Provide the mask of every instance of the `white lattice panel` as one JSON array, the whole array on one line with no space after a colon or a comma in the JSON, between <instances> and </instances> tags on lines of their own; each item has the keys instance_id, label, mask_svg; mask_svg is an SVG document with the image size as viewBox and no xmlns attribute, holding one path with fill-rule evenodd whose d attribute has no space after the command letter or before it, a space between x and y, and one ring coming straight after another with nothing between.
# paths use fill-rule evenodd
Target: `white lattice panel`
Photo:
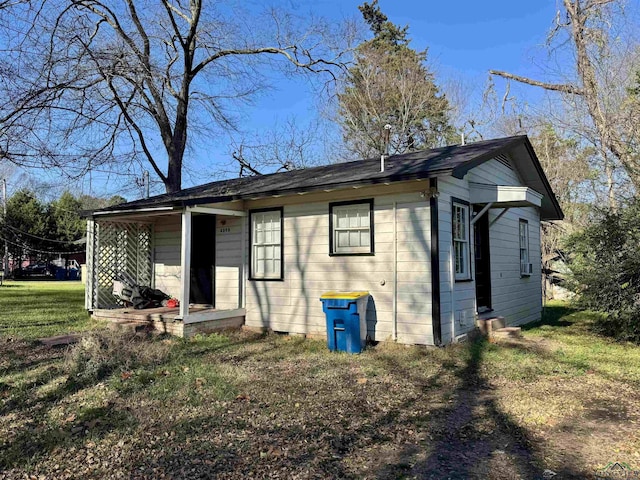
<instances>
[{"instance_id":1,"label":"white lattice panel","mask_svg":"<svg viewBox=\"0 0 640 480\"><path fill-rule=\"evenodd\" d=\"M128 222L117 222L101 221L95 222L94 233L93 266L93 300L94 308L111 308L119 306L112 294L113 281L118 278L122 278L142 286L151 286L152 276L152 240L153 228L151 224Z\"/></svg>"}]
</instances>

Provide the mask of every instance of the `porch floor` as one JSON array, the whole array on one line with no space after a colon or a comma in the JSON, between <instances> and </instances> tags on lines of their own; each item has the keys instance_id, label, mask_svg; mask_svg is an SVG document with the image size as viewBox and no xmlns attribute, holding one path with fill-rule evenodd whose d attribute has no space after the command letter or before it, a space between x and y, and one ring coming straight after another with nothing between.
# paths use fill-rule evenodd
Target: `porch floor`
<instances>
[{"instance_id":1,"label":"porch floor","mask_svg":"<svg viewBox=\"0 0 640 480\"><path fill-rule=\"evenodd\" d=\"M136 310L132 308L104 309L93 310L92 317L96 319L106 321L118 326L135 328L140 327L149 327L157 331L174 335L187 337L197 333L208 333L228 329L240 328L244 323L244 315L238 315L238 310L226 311L204 306L189 306L189 315L197 314L198 320L185 325L180 319L176 319L180 315L179 307L172 308L162 307Z\"/></svg>"},{"instance_id":2,"label":"porch floor","mask_svg":"<svg viewBox=\"0 0 640 480\"><path fill-rule=\"evenodd\" d=\"M158 321L168 321L173 322L179 315L179 307L156 307L158 308L139 309L129 308L107 309L95 309L92 314L94 318L101 319L113 322L124 321L137 321L141 322ZM189 314L196 313L216 312L218 310L208 307L193 306L189 308Z\"/></svg>"}]
</instances>

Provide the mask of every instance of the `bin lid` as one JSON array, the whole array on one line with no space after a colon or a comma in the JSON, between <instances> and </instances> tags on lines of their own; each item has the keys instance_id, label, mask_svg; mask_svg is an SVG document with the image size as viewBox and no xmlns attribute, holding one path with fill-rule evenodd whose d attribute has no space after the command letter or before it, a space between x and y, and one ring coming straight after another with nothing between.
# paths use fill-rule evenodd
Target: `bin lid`
<instances>
[{"instance_id":1,"label":"bin lid","mask_svg":"<svg viewBox=\"0 0 640 480\"><path fill-rule=\"evenodd\" d=\"M326 299L338 299L355 300L365 296L369 295L369 292L365 291L341 292L330 291L323 294L320 298L321 300Z\"/></svg>"}]
</instances>

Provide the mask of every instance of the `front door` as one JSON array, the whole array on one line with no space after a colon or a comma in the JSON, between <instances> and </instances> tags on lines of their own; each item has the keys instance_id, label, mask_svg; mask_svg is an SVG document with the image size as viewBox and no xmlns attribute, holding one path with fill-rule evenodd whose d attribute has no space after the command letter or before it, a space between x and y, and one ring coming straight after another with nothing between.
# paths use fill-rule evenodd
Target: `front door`
<instances>
[{"instance_id":1,"label":"front door","mask_svg":"<svg viewBox=\"0 0 640 480\"><path fill-rule=\"evenodd\" d=\"M489 213L485 212L475 223L474 228L475 264L476 294L476 298L478 313L482 313L491 310L491 289L490 266L489 224ZM483 207L474 207L474 210L477 214Z\"/></svg>"},{"instance_id":2,"label":"front door","mask_svg":"<svg viewBox=\"0 0 640 480\"><path fill-rule=\"evenodd\" d=\"M190 303L210 305L215 307L214 288L215 290L215 242L216 220L215 215L202 214L204 215L192 215L191 258Z\"/></svg>"}]
</instances>

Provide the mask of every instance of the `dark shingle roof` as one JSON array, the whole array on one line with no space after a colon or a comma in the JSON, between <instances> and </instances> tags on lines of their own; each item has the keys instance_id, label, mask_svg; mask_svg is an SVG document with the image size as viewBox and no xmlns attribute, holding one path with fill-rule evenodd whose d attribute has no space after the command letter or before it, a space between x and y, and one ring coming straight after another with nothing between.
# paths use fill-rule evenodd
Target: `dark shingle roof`
<instances>
[{"instance_id":1,"label":"dark shingle roof","mask_svg":"<svg viewBox=\"0 0 640 480\"><path fill-rule=\"evenodd\" d=\"M99 210L98 212L114 212L166 206L180 206L221 202L238 199L256 198L344 187L355 185L370 185L451 175L461 179L472 168L520 144L530 145L527 136L515 136L472 143L464 145L456 145L392 156L385 159L385 172L380 172L380 158L376 158L328 165L287 172L219 181L184 189L178 192L165 194L130 202Z\"/></svg>"}]
</instances>

